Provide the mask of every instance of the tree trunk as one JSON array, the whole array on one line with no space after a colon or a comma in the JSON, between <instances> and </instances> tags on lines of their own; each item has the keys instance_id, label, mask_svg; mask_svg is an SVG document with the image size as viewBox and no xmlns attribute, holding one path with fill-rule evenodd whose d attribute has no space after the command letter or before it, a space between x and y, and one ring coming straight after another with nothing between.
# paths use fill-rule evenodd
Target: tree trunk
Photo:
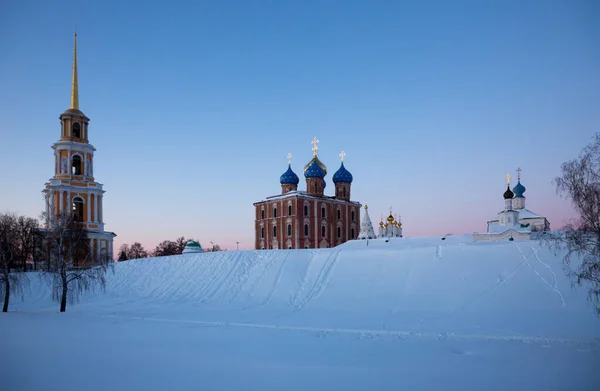
<instances>
[{"instance_id":1,"label":"tree trunk","mask_svg":"<svg viewBox=\"0 0 600 391\"><path fill-rule=\"evenodd\" d=\"M7 312L8 310L9 301L10 297L10 281L8 277L8 275L5 281L5 292L4 299L3 312Z\"/></svg>"},{"instance_id":2,"label":"tree trunk","mask_svg":"<svg viewBox=\"0 0 600 391\"><path fill-rule=\"evenodd\" d=\"M63 286L61 299L60 312L64 312L66 311L67 293L67 288L66 284L63 283Z\"/></svg>"}]
</instances>

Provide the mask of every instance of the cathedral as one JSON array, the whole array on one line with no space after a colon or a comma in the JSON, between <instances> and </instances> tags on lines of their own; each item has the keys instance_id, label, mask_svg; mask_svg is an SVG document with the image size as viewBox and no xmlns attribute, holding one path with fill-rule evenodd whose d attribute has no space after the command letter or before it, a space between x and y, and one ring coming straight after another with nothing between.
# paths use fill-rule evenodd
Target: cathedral
<instances>
[{"instance_id":1,"label":"cathedral","mask_svg":"<svg viewBox=\"0 0 600 391\"><path fill-rule=\"evenodd\" d=\"M522 170L518 167L517 172L518 183L511 191L510 184L510 175L507 175L507 189L503 194L504 202L504 209L498 213L498 217L487 222L487 233L473 233L473 241L491 241L514 240L531 240L531 232L542 232L550 230L550 224L545 217L533 212L525 207L525 198L524 194L527 189L520 183L520 174Z\"/></svg>"},{"instance_id":2,"label":"cathedral","mask_svg":"<svg viewBox=\"0 0 600 391\"><path fill-rule=\"evenodd\" d=\"M94 154L96 150L89 142L89 118L79 109L79 102L77 58L77 34L74 34L74 43L70 108L60 115L60 139L51 147L54 151L54 176L46 183L43 192L45 199L45 210L50 228L58 215L67 214L73 214L75 221L83 223L88 233L92 260L96 262L103 258L113 262L113 240L116 233L104 231L103 210L103 185L95 181L94 172Z\"/></svg>"},{"instance_id":3,"label":"cathedral","mask_svg":"<svg viewBox=\"0 0 600 391\"><path fill-rule=\"evenodd\" d=\"M305 166L303 171L306 182L306 191L298 190L299 178L291 168L291 154L288 154L288 168L280 177L281 194L272 196L253 204L255 208L255 249L292 249L325 248L336 246L358 237L361 203L351 200L351 185L354 177L344 166L345 151L340 152L341 166L332 178L334 185L334 196L325 196L327 168L318 158L317 153L319 141L315 136L312 142L313 157Z\"/></svg>"}]
</instances>

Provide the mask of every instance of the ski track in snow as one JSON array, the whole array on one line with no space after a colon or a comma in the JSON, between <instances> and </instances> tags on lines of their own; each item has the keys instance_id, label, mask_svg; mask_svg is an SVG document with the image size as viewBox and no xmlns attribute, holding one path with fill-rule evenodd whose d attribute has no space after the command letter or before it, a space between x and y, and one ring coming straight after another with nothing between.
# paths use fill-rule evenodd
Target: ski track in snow
<instances>
[{"instance_id":1,"label":"ski track in snow","mask_svg":"<svg viewBox=\"0 0 600 391\"><path fill-rule=\"evenodd\" d=\"M547 280L536 271L528 261L529 257L526 257L518 245L515 242L515 245L521 254L522 257L527 266L531 269L536 276L551 289L556 292L559 297L561 301L561 305L564 309L566 306L562 293L558 290L557 285L556 277L555 273L551 270L550 266L540 260L536 250L532 246L532 253L542 265L546 266L550 271L554 279L554 284L550 284Z\"/></svg>"},{"instance_id":2,"label":"ski track in snow","mask_svg":"<svg viewBox=\"0 0 600 391\"><path fill-rule=\"evenodd\" d=\"M442 245L438 245L437 248L436 253L436 257L438 258L442 258L443 256L442 249Z\"/></svg>"},{"instance_id":3,"label":"ski track in snow","mask_svg":"<svg viewBox=\"0 0 600 391\"><path fill-rule=\"evenodd\" d=\"M451 340L482 341L516 342L546 344L557 344L584 346L594 349L600 349L600 339L588 340L531 336L519 334L496 334L492 335L480 334L469 334L446 332L424 332L401 330L363 329L294 326L254 323L211 321L184 319L176 319L135 316L105 315L93 313L87 314L105 318L114 318L128 320L173 323L195 324L210 327L233 328L247 328L268 329L284 331L305 332L312 332L321 337L331 333L355 335L361 340L366 336L386 336L401 339L411 338L431 340Z\"/></svg>"},{"instance_id":4,"label":"ski track in snow","mask_svg":"<svg viewBox=\"0 0 600 391\"><path fill-rule=\"evenodd\" d=\"M553 282L551 287L559 296L561 300L561 304L563 308L566 307L566 303L564 299L564 297L558 288L557 277L556 275L550 266L546 263L541 260L538 254L538 249L533 246L532 245L532 249L534 254L537 261L543 265L549 270L553 277Z\"/></svg>"},{"instance_id":5,"label":"ski track in snow","mask_svg":"<svg viewBox=\"0 0 600 391\"><path fill-rule=\"evenodd\" d=\"M281 263L274 281L268 294L261 304L262 306L270 304L272 299L280 284L284 269L287 262L289 258L289 253L290 252L286 253L286 257L284 259Z\"/></svg>"},{"instance_id":6,"label":"ski track in snow","mask_svg":"<svg viewBox=\"0 0 600 391\"><path fill-rule=\"evenodd\" d=\"M335 269L339 256L340 249L334 249L336 250L331 250L319 272L312 287L304 297L301 296L303 290L308 284L308 270L299 289L290 300L295 312L299 311L310 302L320 297L325 290ZM314 256L309 263L308 269L313 262Z\"/></svg>"}]
</instances>

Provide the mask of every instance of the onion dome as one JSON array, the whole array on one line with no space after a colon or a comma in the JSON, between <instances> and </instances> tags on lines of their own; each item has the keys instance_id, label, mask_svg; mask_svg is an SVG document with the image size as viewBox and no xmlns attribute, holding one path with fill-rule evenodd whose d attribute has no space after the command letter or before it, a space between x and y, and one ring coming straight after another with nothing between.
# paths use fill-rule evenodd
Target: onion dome
<instances>
[{"instance_id":1,"label":"onion dome","mask_svg":"<svg viewBox=\"0 0 600 391\"><path fill-rule=\"evenodd\" d=\"M299 177L295 174L291 168L291 164L289 164L286 172L280 176L280 183L283 185L288 184L297 185L299 182Z\"/></svg>"},{"instance_id":2,"label":"onion dome","mask_svg":"<svg viewBox=\"0 0 600 391\"><path fill-rule=\"evenodd\" d=\"M188 241L185 247L182 252L183 254L188 253L198 253L203 252L201 246L198 242L191 240L189 241Z\"/></svg>"},{"instance_id":3,"label":"onion dome","mask_svg":"<svg viewBox=\"0 0 600 391\"><path fill-rule=\"evenodd\" d=\"M514 194L511 190L510 188L510 184L509 186L508 184L507 189L504 193L504 199L509 199L513 198Z\"/></svg>"},{"instance_id":4,"label":"onion dome","mask_svg":"<svg viewBox=\"0 0 600 391\"><path fill-rule=\"evenodd\" d=\"M517 197L524 197L524 195L523 195L526 190L526 188L520 183L520 179L517 184L512 190L514 193L516 198Z\"/></svg>"},{"instance_id":5,"label":"onion dome","mask_svg":"<svg viewBox=\"0 0 600 391\"><path fill-rule=\"evenodd\" d=\"M334 175L332 179L334 183L344 182L351 183L352 183L353 179L353 177L351 173L345 168L343 162L342 162L340 167L336 173Z\"/></svg>"},{"instance_id":6,"label":"onion dome","mask_svg":"<svg viewBox=\"0 0 600 391\"><path fill-rule=\"evenodd\" d=\"M307 178L318 178L323 179L327 173L327 169L325 165L319 160L317 156L314 156L309 163L305 166L304 171L304 176Z\"/></svg>"},{"instance_id":7,"label":"onion dome","mask_svg":"<svg viewBox=\"0 0 600 391\"><path fill-rule=\"evenodd\" d=\"M392 215L393 214L390 214L387 219L387 220L389 223L393 223L395 219L394 218Z\"/></svg>"}]
</instances>

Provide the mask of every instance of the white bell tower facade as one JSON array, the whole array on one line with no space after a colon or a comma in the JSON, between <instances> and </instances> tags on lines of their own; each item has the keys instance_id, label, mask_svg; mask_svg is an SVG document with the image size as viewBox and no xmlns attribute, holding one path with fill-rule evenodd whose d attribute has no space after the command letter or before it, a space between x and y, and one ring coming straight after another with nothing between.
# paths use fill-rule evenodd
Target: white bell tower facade
<instances>
[{"instance_id":1,"label":"white bell tower facade","mask_svg":"<svg viewBox=\"0 0 600 391\"><path fill-rule=\"evenodd\" d=\"M96 150L89 142L88 128L90 119L79 109L78 88L76 36L75 32L72 75L71 106L59 116L61 126L59 140L53 144L54 156L54 175L45 186L44 190L46 214L51 227L56 216L65 213L74 215L75 221L82 223L88 232L92 260L97 261L107 258L109 262L114 261L113 250L113 239L116 233L104 231L103 208L103 198L104 194L103 185L95 181L94 172L94 154Z\"/></svg>"}]
</instances>

